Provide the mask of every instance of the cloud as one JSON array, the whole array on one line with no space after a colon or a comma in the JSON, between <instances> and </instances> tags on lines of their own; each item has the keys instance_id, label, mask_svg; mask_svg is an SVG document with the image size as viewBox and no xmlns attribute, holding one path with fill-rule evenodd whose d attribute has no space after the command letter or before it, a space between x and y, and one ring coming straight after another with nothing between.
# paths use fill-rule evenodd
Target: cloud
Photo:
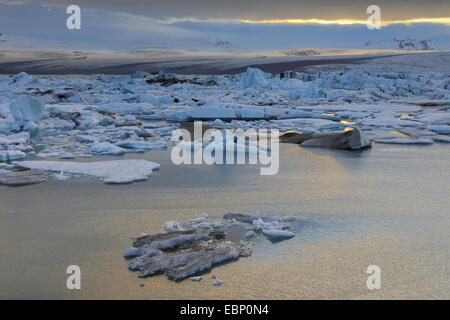
<instances>
[{"instance_id":1,"label":"cloud","mask_svg":"<svg viewBox=\"0 0 450 320\"><path fill-rule=\"evenodd\" d=\"M139 14L156 19L183 18L214 19L245 19L256 20L279 19L309 19L313 18L326 19L336 19L340 18L351 19L366 19L366 7L371 3L367 1L343 0L338 1L332 0L244 0L155 0L107 0L77 0L76 4L83 8ZM420 18L450 17L450 6L447 0L378 0L376 4L381 7L383 19L392 20ZM22 0L22 2L38 3L55 6L66 6L74 3L74 1L48 0L37 1L33 0ZM0 0L5 3L19 3L15 0Z\"/></svg>"},{"instance_id":2,"label":"cloud","mask_svg":"<svg viewBox=\"0 0 450 320\"><path fill-rule=\"evenodd\" d=\"M228 41L242 48L257 49L318 48L362 48L365 43L394 37L403 38L427 39L450 35L450 26L424 23L407 25L401 24L390 25L379 30L368 30L364 24L342 25L272 23L245 23L237 21L189 19L178 18L168 21L163 21L140 14L94 9L82 9L82 30L67 30L66 25L67 14L64 6L55 6L24 2L20 4L10 5L0 3L0 31L24 46L46 48L80 50L97 49L174 48L211 48L216 41Z\"/></svg>"}]
</instances>

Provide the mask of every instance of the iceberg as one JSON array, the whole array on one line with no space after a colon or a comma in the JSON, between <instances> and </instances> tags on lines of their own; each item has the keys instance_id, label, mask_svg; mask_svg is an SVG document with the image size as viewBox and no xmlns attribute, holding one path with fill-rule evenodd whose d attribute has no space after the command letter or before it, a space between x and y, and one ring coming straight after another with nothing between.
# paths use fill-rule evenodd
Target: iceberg
<instances>
[{"instance_id":1,"label":"iceberg","mask_svg":"<svg viewBox=\"0 0 450 320\"><path fill-rule=\"evenodd\" d=\"M15 120L21 122L32 121L37 122L41 119L45 106L39 99L29 96L22 96L16 101L10 103L10 110Z\"/></svg>"},{"instance_id":2,"label":"iceberg","mask_svg":"<svg viewBox=\"0 0 450 320\"><path fill-rule=\"evenodd\" d=\"M300 146L305 147L317 147L337 149L356 150L362 149L370 147L370 140L359 130L353 127L352 130L342 132L338 132L320 133L314 134L304 141L300 143Z\"/></svg>"},{"instance_id":3,"label":"iceberg","mask_svg":"<svg viewBox=\"0 0 450 320\"><path fill-rule=\"evenodd\" d=\"M241 83L242 88L246 88L261 89L270 87L270 82L266 77L264 72L259 69L255 68L251 68L249 67L246 72L242 74L242 78Z\"/></svg>"}]
</instances>

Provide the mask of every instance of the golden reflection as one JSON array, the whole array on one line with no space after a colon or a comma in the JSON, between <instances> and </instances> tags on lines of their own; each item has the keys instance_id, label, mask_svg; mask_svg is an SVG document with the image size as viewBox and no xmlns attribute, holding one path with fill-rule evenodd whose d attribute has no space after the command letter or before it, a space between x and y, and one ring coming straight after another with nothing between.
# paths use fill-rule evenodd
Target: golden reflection
<instances>
[{"instance_id":1,"label":"golden reflection","mask_svg":"<svg viewBox=\"0 0 450 320\"><path fill-rule=\"evenodd\" d=\"M357 123L353 121L351 121L341 120L340 123L349 125L353 125Z\"/></svg>"},{"instance_id":2,"label":"golden reflection","mask_svg":"<svg viewBox=\"0 0 450 320\"><path fill-rule=\"evenodd\" d=\"M314 18L312 19L282 19L260 20L239 20L239 22L255 24L322 24L329 25L327 24L348 25L356 25L354 24L367 25L367 19L318 19ZM450 17L443 17L439 18L420 18L397 20L389 20L381 21L381 26L386 26L394 24L404 24L408 25L414 23L429 23L450 25Z\"/></svg>"}]
</instances>

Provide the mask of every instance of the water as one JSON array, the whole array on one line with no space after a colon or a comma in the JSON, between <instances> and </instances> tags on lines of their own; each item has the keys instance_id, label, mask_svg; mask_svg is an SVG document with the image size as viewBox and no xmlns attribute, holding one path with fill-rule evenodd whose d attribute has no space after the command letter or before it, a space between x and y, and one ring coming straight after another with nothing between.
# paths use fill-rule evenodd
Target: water
<instances>
[{"instance_id":1,"label":"water","mask_svg":"<svg viewBox=\"0 0 450 320\"><path fill-rule=\"evenodd\" d=\"M18 188L0 187L0 298L75 299L211 299L232 298L236 299L393 298L448 298L450 293L450 192L449 149L447 145L417 146L375 145L373 149L361 153L320 149L306 149L293 145L281 144L280 172L275 176L260 176L258 166L210 166L204 165L176 166L171 163L169 151L154 151L144 154L129 154L125 158L145 158L161 164L161 169L146 182L115 186L85 177ZM203 212L207 212L212 219L221 217L224 213L235 212L270 215L292 215L297 217L292 230L298 235L291 240L273 244L262 238L257 239L253 256L214 269L199 282L184 281L176 284L163 276L141 279L127 269L127 262L122 258L124 250L132 244L130 237L146 233L161 232L165 221L172 220L183 222ZM81 269L81 290L67 290L65 269L70 265L78 265ZM368 290L366 269L370 265L381 266L382 288L374 291ZM221 287L212 287L213 275L225 281Z\"/></svg>"}]
</instances>

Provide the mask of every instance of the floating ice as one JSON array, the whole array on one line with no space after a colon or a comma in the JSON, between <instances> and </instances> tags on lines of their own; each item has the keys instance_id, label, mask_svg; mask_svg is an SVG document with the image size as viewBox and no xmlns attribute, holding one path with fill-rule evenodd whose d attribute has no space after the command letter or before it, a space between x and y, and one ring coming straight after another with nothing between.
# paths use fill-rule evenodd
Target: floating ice
<instances>
[{"instance_id":1,"label":"floating ice","mask_svg":"<svg viewBox=\"0 0 450 320\"><path fill-rule=\"evenodd\" d=\"M219 279L217 279L213 282L213 286L221 286L219 285L223 284L224 281Z\"/></svg>"},{"instance_id":2,"label":"floating ice","mask_svg":"<svg viewBox=\"0 0 450 320\"><path fill-rule=\"evenodd\" d=\"M32 121L36 122L40 120L43 112L46 106L38 99L30 96L21 96L17 101L11 102L10 107L11 112L14 118L18 121Z\"/></svg>"},{"instance_id":3,"label":"floating ice","mask_svg":"<svg viewBox=\"0 0 450 320\"><path fill-rule=\"evenodd\" d=\"M440 134L450 134L450 125L429 125L427 128L428 130L433 131Z\"/></svg>"},{"instance_id":4,"label":"floating ice","mask_svg":"<svg viewBox=\"0 0 450 320\"><path fill-rule=\"evenodd\" d=\"M146 150L165 149L169 146L168 145L167 142L154 142L152 143L144 141L127 140L123 140L116 143L115 145L121 147L121 148Z\"/></svg>"},{"instance_id":5,"label":"floating ice","mask_svg":"<svg viewBox=\"0 0 450 320\"><path fill-rule=\"evenodd\" d=\"M303 142L299 143L303 147L317 147L337 149L358 150L370 147L370 142L368 138L359 130L355 128L351 130L342 132L333 132L313 134Z\"/></svg>"},{"instance_id":6,"label":"floating ice","mask_svg":"<svg viewBox=\"0 0 450 320\"><path fill-rule=\"evenodd\" d=\"M15 164L21 167L32 169L37 169L54 172L62 172L80 175L84 175L96 177L107 183L116 184L147 180L154 170L158 169L160 164L145 160L112 160L110 161L82 162L52 161L29 161L15 162Z\"/></svg>"},{"instance_id":7,"label":"floating ice","mask_svg":"<svg viewBox=\"0 0 450 320\"><path fill-rule=\"evenodd\" d=\"M197 282L201 281L202 277L198 276L194 277L190 277L189 279L192 281L196 281Z\"/></svg>"},{"instance_id":8,"label":"floating ice","mask_svg":"<svg viewBox=\"0 0 450 320\"><path fill-rule=\"evenodd\" d=\"M391 144L433 144L434 141L431 139L424 138L420 139L415 139L403 138L397 137L399 138L383 139L376 139L375 141L376 143Z\"/></svg>"},{"instance_id":9,"label":"floating ice","mask_svg":"<svg viewBox=\"0 0 450 320\"><path fill-rule=\"evenodd\" d=\"M242 79L241 82L242 88L246 88L261 89L266 88L270 86L270 80L266 79L266 75L259 69L255 68L251 68L249 67L246 72L242 75Z\"/></svg>"},{"instance_id":10,"label":"floating ice","mask_svg":"<svg viewBox=\"0 0 450 320\"><path fill-rule=\"evenodd\" d=\"M381 72L362 71L358 65L344 73L324 71L314 73L288 72L273 75L251 67L242 74L216 76L161 74L155 75L139 72L133 75L115 76L95 75L79 77L73 76L30 76L23 72L12 77L0 76L0 161L20 160L23 156L30 158L36 152L41 156L64 158L97 156L104 154L118 154L166 148L172 131L180 125L172 123L168 125L165 120L178 122L197 120L208 120L210 125L226 129L278 129L282 132L293 131L318 137L331 131L341 131L348 127L356 128L373 141L393 143L430 143L430 141L450 142L450 119L448 108L450 97L448 74L445 69L434 72L416 68L401 73L387 69ZM393 130L417 130L421 133L400 135L389 133ZM235 151L244 150L243 146L234 145ZM27 136L19 137L24 132Z\"/></svg>"},{"instance_id":11,"label":"floating ice","mask_svg":"<svg viewBox=\"0 0 450 320\"><path fill-rule=\"evenodd\" d=\"M287 239L289 239L295 236L296 235L292 232L282 230L270 229L265 229L261 231L272 241L281 241Z\"/></svg>"},{"instance_id":12,"label":"floating ice","mask_svg":"<svg viewBox=\"0 0 450 320\"><path fill-rule=\"evenodd\" d=\"M186 113L189 118L193 120L210 119L236 119L236 115L234 111L234 110L226 108L220 107L208 107L204 106L206 107L201 107L190 109Z\"/></svg>"},{"instance_id":13,"label":"floating ice","mask_svg":"<svg viewBox=\"0 0 450 320\"><path fill-rule=\"evenodd\" d=\"M126 150L120 147L114 145L108 142L99 142L91 145L90 148L91 151L98 154L109 155L118 155L122 154L126 152Z\"/></svg>"},{"instance_id":14,"label":"floating ice","mask_svg":"<svg viewBox=\"0 0 450 320\"><path fill-rule=\"evenodd\" d=\"M174 221L169 221L165 223L164 229L166 232L183 231L183 229L179 223L180 222Z\"/></svg>"}]
</instances>

